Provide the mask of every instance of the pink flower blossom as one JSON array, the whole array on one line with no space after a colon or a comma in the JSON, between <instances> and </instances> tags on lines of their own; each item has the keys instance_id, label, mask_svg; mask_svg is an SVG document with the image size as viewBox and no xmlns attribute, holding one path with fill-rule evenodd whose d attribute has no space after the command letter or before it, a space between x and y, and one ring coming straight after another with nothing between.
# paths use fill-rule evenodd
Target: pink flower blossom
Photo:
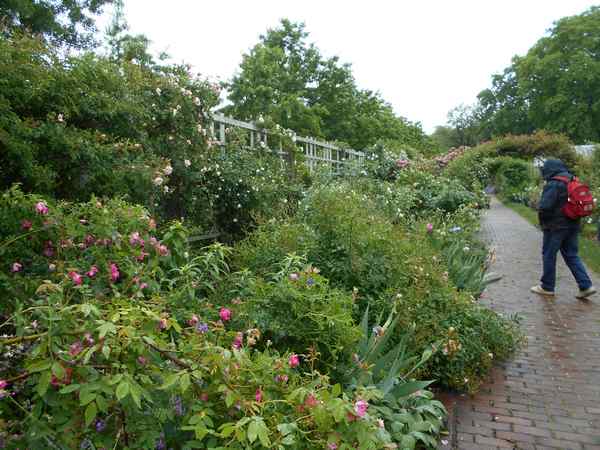
<instances>
[{"instance_id":1,"label":"pink flower blossom","mask_svg":"<svg viewBox=\"0 0 600 450\"><path fill-rule=\"evenodd\" d=\"M77 356L83 350L83 346L81 342L79 341L77 341L71 345L69 349L69 355L73 357Z\"/></svg>"},{"instance_id":2,"label":"pink flower blossom","mask_svg":"<svg viewBox=\"0 0 600 450\"><path fill-rule=\"evenodd\" d=\"M262 401L263 393L260 388L256 390L255 395L255 400L260 403Z\"/></svg>"},{"instance_id":3,"label":"pink flower blossom","mask_svg":"<svg viewBox=\"0 0 600 450\"><path fill-rule=\"evenodd\" d=\"M197 315L193 314L191 318L188 320L188 324L191 326L195 326L199 321L199 319Z\"/></svg>"},{"instance_id":4,"label":"pink flower blossom","mask_svg":"<svg viewBox=\"0 0 600 450\"><path fill-rule=\"evenodd\" d=\"M354 410L357 416L362 418L365 415L369 405L366 401L362 400L358 400L355 404L354 406Z\"/></svg>"},{"instance_id":5,"label":"pink flower blossom","mask_svg":"<svg viewBox=\"0 0 600 450\"><path fill-rule=\"evenodd\" d=\"M167 246L162 244L161 244L157 246L156 249L161 256L165 256L169 254L169 250Z\"/></svg>"},{"instance_id":6,"label":"pink flower blossom","mask_svg":"<svg viewBox=\"0 0 600 450\"><path fill-rule=\"evenodd\" d=\"M147 364L147 359L143 356L139 355L141 356L138 356L137 361L139 365L144 366Z\"/></svg>"},{"instance_id":7,"label":"pink flower blossom","mask_svg":"<svg viewBox=\"0 0 600 450\"><path fill-rule=\"evenodd\" d=\"M92 265L90 269L86 274L89 278L94 278L95 276L99 271L99 270L96 265Z\"/></svg>"},{"instance_id":8,"label":"pink flower blossom","mask_svg":"<svg viewBox=\"0 0 600 450\"><path fill-rule=\"evenodd\" d=\"M136 231L130 235L130 237L129 241L132 246L136 246L138 245L142 247L143 247L144 243L143 239L141 239L140 234L140 233Z\"/></svg>"},{"instance_id":9,"label":"pink flower blossom","mask_svg":"<svg viewBox=\"0 0 600 450\"><path fill-rule=\"evenodd\" d=\"M293 273L289 275L289 279L292 281L296 281L300 278L299 277L298 273Z\"/></svg>"},{"instance_id":10,"label":"pink flower blossom","mask_svg":"<svg viewBox=\"0 0 600 450\"><path fill-rule=\"evenodd\" d=\"M333 442L329 442L331 443L328 443L328 450L337 450L338 448L337 444Z\"/></svg>"},{"instance_id":11,"label":"pink flower blossom","mask_svg":"<svg viewBox=\"0 0 600 450\"><path fill-rule=\"evenodd\" d=\"M291 368L296 368L300 363L300 359L298 355L294 354L293 354L289 356L288 363L290 367Z\"/></svg>"},{"instance_id":12,"label":"pink flower blossom","mask_svg":"<svg viewBox=\"0 0 600 450\"><path fill-rule=\"evenodd\" d=\"M142 282L139 286L140 290L144 290L144 289L148 288L148 284L144 282Z\"/></svg>"},{"instance_id":13,"label":"pink flower blossom","mask_svg":"<svg viewBox=\"0 0 600 450\"><path fill-rule=\"evenodd\" d=\"M149 255L147 252L141 251L140 255L138 256L136 256L136 260L140 262L143 262L145 258Z\"/></svg>"},{"instance_id":14,"label":"pink flower blossom","mask_svg":"<svg viewBox=\"0 0 600 450\"><path fill-rule=\"evenodd\" d=\"M433 224L429 223L426 225L426 229L428 233L431 233L433 230Z\"/></svg>"},{"instance_id":15,"label":"pink flower blossom","mask_svg":"<svg viewBox=\"0 0 600 450\"><path fill-rule=\"evenodd\" d=\"M238 332L233 342L232 347L239 350L242 347L243 343L243 334L242 332Z\"/></svg>"},{"instance_id":16,"label":"pink flower blossom","mask_svg":"<svg viewBox=\"0 0 600 450\"><path fill-rule=\"evenodd\" d=\"M88 234L84 239L83 243L85 248L92 246L96 241L94 236Z\"/></svg>"},{"instance_id":17,"label":"pink flower blossom","mask_svg":"<svg viewBox=\"0 0 600 450\"><path fill-rule=\"evenodd\" d=\"M232 314L230 310L226 308L222 307L220 310L219 315L221 319L221 320L225 322L230 320Z\"/></svg>"},{"instance_id":18,"label":"pink flower blossom","mask_svg":"<svg viewBox=\"0 0 600 450\"><path fill-rule=\"evenodd\" d=\"M159 322L158 326L160 330L164 330L167 328L168 322L166 318L163 318L159 320Z\"/></svg>"},{"instance_id":19,"label":"pink flower blossom","mask_svg":"<svg viewBox=\"0 0 600 450\"><path fill-rule=\"evenodd\" d=\"M36 212L41 215L47 215L49 211L49 209L47 205L43 202L41 201L36 203L35 208Z\"/></svg>"},{"instance_id":20,"label":"pink flower blossom","mask_svg":"<svg viewBox=\"0 0 600 450\"><path fill-rule=\"evenodd\" d=\"M150 230L155 230L156 228L156 221L152 218L149 219L149 223L148 225Z\"/></svg>"},{"instance_id":21,"label":"pink flower blossom","mask_svg":"<svg viewBox=\"0 0 600 450\"><path fill-rule=\"evenodd\" d=\"M317 406L319 402L318 401L316 397L311 393L309 393L304 402L304 405L308 408L312 408Z\"/></svg>"},{"instance_id":22,"label":"pink flower blossom","mask_svg":"<svg viewBox=\"0 0 600 450\"><path fill-rule=\"evenodd\" d=\"M22 264L18 262L14 262L11 267L11 272L16 273L22 271L23 267L23 265Z\"/></svg>"},{"instance_id":23,"label":"pink flower blossom","mask_svg":"<svg viewBox=\"0 0 600 450\"><path fill-rule=\"evenodd\" d=\"M32 222L28 220L23 220L21 223L21 228L26 231L29 231L32 227Z\"/></svg>"},{"instance_id":24,"label":"pink flower blossom","mask_svg":"<svg viewBox=\"0 0 600 450\"><path fill-rule=\"evenodd\" d=\"M83 282L83 278L81 275L74 271L70 271L68 274L68 276L72 281L75 285L81 285Z\"/></svg>"},{"instance_id":25,"label":"pink flower blossom","mask_svg":"<svg viewBox=\"0 0 600 450\"><path fill-rule=\"evenodd\" d=\"M0 390L4 390L8 385L8 382L5 380L0 380Z\"/></svg>"},{"instance_id":26,"label":"pink flower blossom","mask_svg":"<svg viewBox=\"0 0 600 450\"><path fill-rule=\"evenodd\" d=\"M120 276L118 265L114 263L111 263L110 266L110 278L112 282L115 282L119 280Z\"/></svg>"},{"instance_id":27,"label":"pink flower blossom","mask_svg":"<svg viewBox=\"0 0 600 450\"><path fill-rule=\"evenodd\" d=\"M91 333L88 332L84 334L84 338L83 338L85 345L89 347L94 345L95 341L91 334Z\"/></svg>"},{"instance_id":28,"label":"pink flower blossom","mask_svg":"<svg viewBox=\"0 0 600 450\"><path fill-rule=\"evenodd\" d=\"M281 383L285 383L287 382L289 378L288 375L284 374L279 374L275 376L275 381Z\"/></svg>"}]
</instances>

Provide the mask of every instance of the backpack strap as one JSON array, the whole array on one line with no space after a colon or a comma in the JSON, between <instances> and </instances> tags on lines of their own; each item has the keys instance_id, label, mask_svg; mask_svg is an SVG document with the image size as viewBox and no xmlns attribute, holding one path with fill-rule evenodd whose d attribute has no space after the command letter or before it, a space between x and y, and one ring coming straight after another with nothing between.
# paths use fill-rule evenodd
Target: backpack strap
<instances>
[{"instance_id":1,"label":"backpack strap","mask_svg":"<svg viewBox=\"0 0 600 450\"><path fill-rule=\"evenodd\" d=\"M576 180L576 177L571 178L564 176L556 176L551 178L551 179L561 181L568 184L569 183L573 180Z\"/></svg>"}]
</instances>

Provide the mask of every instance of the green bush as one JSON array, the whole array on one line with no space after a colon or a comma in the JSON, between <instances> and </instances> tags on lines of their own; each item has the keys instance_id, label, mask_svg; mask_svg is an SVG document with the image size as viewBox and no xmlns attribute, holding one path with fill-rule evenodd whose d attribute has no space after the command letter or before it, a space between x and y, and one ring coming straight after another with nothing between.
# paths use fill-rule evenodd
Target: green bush
<instances>
[{"instance_id":1,"label":"green bush","mask_svg":"<svg viewBox=\"0 0 600 450\"><path fill-rule=\"evenodd\" d=\"M0 273L3 335L0 339L2 378L0 385L0 438L11 448L188 448L271 448L276 444L298 449L326 447L330 443L378 450L393 441L388 431L380 426L378 411L367 406L383 397L377 389L361 386L348 393L312 368L320 363L317 351L303 356L282 353L262 342L261 330L236 328L244 311L239 303L211 305L205 296L218 290L228 276L222 246L216 245L192 257L186 243L187 233L176 223L164 235L154 234L153 223L143 209L118 201L77 204L57 203L13 189L0 196ZM343 318L342 303L327 305L322 298L327 283L316 275L315 289L282 284L272 287L271 300L289 291L296 301L311 306L311 314L318 317L322 308ZM327 326L320 318L313 323ZM306 303L300 292L308 294Z\"/></svg>"},{"instance_id":2,"label":"green bush","mask_svg":"<svg viewBox=\"0 0 600 450\"><path fill-rule=\"evenodd\" d=\"M250 151L227 129L229 147L220 149L211 131L210 110L217 104L219 91L217 86L190 72L188 66L150 64L134 60L122 61L87 53L62 57L60 52L33 38L16 35L10 38L0 36L0 166L0 188L5 189L18 182L26 192L34 192L65 200L86 202L94 195L101 197L119 196L131 202L141 204L159 219L183 219L200 232L218 231L225 242L237 239L253 226L258 216L276 214L296 205L302 186L291 178L278 155L265 151Z\"/></svg>"},{"instance_id":3,"label":"green bush","mask_svg":"<svg viewBox=\"0 0 600 450\"><path fill-rule=\"evenodd\" d=\"M247 268L265 274L277 272L278 258L287 253L302 255L326 277L334 287L352 292L356 303L354 319L359 320L368 303L372 320L392 309L397 301L401 302L402 319L395 339L400 339L403 330L416 323L415 337L408 346L417 353L440 341L447 341L448 327L460 324L465 336L479 335L486 341L465 343L465 351L429 363L421 369L421 377L436 379L443 385L463 389L475 389L481 382L489 365L480 369L476 357L485 360L490 352L502 359L518 345L520 335L512 322L505 320L473 303L472 296L480 294L483 272L478 255L469 263L470 253L464 250L466 236L477 227L478 213L465 204L452 214L430 211L431 232L427 232L426 223L412 218L393 226L392 217L380 208L381 202L364 193L364 186L356 183L339 182L326 186L313 187L301 204L296 218L284 223L270 223L261 227L235 248L233 259L238 270ZM460 236L462 246L460 255L454 255L450 264L440 253L439 249ZM480 279L466 280L458 270L470 264L473 268L472 275ZM494 321L495 333L486 333L486 321ZM461 282L461 293L453 285L452 277ZM463 231L457 234L448 230L457 228Z\"/></svg>"},{"instance_id":4,"label":"green bush","mask_svg":"<svg viewBox=\"0 0 600 450\"><path fill-rule=\"evenodd\" d=\"M360 332L353 319L353 299L351 294L329 286L328 281L318 273L318 269L305 266L300 258L287 258L279 263L279 272L269 275L268 279L253 276L250 272L241 273L230 281L235 287L235 291L239 296L238 304L239 318L243 329L257 328L262 332L263 342L270 341L277 350L301 354L316 352L320 354L318 369L325 369L333 375L337 365L349 360L359 337Z\"/></svg>"}]
</instances>

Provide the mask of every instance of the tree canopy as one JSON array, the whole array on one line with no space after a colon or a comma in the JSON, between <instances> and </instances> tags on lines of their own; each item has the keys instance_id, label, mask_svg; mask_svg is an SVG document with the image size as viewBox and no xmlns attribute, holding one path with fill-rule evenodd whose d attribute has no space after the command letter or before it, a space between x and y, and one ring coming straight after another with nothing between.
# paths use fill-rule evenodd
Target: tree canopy
<instances>
[{"instance_id":1,"label":"tree canopy","mask_svg":"<svg viewBox=\"0 0 600 450\"><path fill-rule=\"evenodd\" d=\"M478 104L472 115L478 121L479 137L483 139L508 133L529 133L540 129L567 134L574 142L600 141L600 7L595 6L579 15L563 18L557 21L546 36L542 38L523 56L515 56L510 66L501 73L492 76L492 86L478 94Z\"/></svg>"},{"instance_id":2,"label":"tree canopy","mask_svg":"<svg viewBox=\"0 0 600 450\"><path fill-rule=\"evenodd\" d=\"M76 47L85 47L93 44L93 33L95 29L94 17L102 12L102 8L106 5L114 3L114 0L2 0L0 4L0 17L4 17L10 30L18 29L41 35L53 42Z\"/></svg>"},{"instance_id":3,"label":"tree canopy","mask_svg":"<svg viewBox=\"0 0 600 450\"><path fill-rule=\"evenodd\" d=\"M303 24L284 19L277 28L269 29L249 53L244 56L238 72L228 84L230 104L225 112L241 119L252 120L262 115L270 117L276 122L299 133L327 139L343 141L356 148L362 148L372 144L379 139L390 139L399 140L416 147L425 146L426 138L419 123L413 123L395 114L392 108L378 93L358 88L349 64L341 64L338 57L324 58L314 44L307 42L308 35Z\"/></svg>"}]
</instances>

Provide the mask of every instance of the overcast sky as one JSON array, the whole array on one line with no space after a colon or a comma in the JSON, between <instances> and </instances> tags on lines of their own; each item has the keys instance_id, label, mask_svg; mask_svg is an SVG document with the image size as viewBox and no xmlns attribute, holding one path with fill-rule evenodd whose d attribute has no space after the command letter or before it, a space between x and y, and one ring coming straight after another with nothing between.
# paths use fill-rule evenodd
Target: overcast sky
<instances>
[{"instance_id":1,"label":"overcast sky","mask_svg":"<svg viewBox=\"0 0 600 450\"><path fill-rule=\"evenodd\" d=\"M599 1L573 0L372 0L368 1L316 0L291 1L283 0L125 0L126 16L132 33L144 33L152 40L154 52L166 51L178 62L182 61L192 64L195 70L209 76L227 80L237 70L242 57L268 28L276 26L281 18L305 22L310 41L314 42L325 56L338 55L343 62L351 63L359 87L379 91L400 115L421 123L427 132L446 122L447 112L459 103L473 103L478 92L489 86L491 74L504 70L515 54L524 54L559 18L580 13Z\"/></svg>"}]
</instances>

